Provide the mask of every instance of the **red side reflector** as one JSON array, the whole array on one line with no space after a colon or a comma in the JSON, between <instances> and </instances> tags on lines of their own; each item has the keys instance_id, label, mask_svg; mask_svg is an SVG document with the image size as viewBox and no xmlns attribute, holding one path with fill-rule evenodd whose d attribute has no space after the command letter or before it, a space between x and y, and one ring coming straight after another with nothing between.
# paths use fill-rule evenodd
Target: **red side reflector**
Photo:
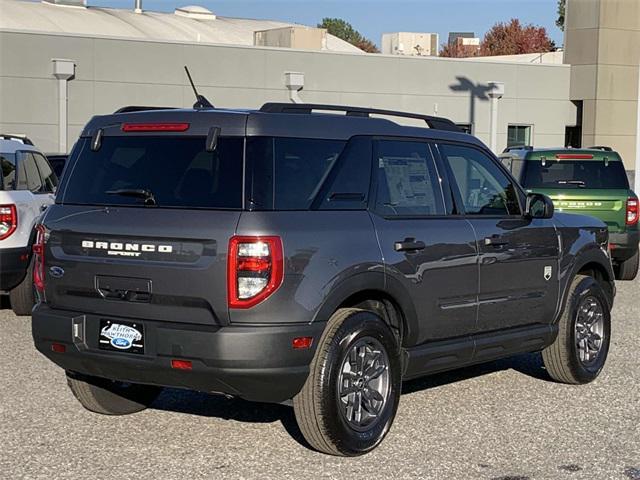
<instances>
[{"instance_id":1,"label":"red side reflector","mask_svg":"<svg viewBox=\"0 0 640 480\"><path fill-rule=\"evenodd\" d=\"M591 154L556 154L556 158L559 159L568 159L566 160L573 159L593 159L593 155Z\"/></svg>"},{"instance_id":2,"label":"red side reflector","mask_svg":"<svg viewBox=\"0 0 640 480\"><path fill-rule=\"evenodd\" d=\"M192 370L192 362L187 360L182 360L172 359L171 362L171 367L175 369L184 370Z\"/></svg>"},{"instance_id":3,"label":"red side reflector","mask_svg":"<svg viewBox=\"0 0 640 480\"><path fill-rule=\"evenodd\" d=\"M52 351L58 353L65 353L66 351L66 346L62 344L58 343L52 343L51 348Z\"/></svg>"},{"instance_id":4,"label":"red side reflector","mask_svg":"<svg viewBox=\"0 0 640 480\"><path fill-rule=\"evenodd\" d=\"M612 243L609 243L609 250L614 250L616 247L616 245Z\"/></svg>"},{"instance_id":5,"label":"red side reflector","mask_svg":"<svg viewBox=\"0 0 640 480\"><path fill-rule=\"evenodd\" d=\"M122 132L183 132L189 129L190 123L122 123Z\"/></svg>"},{"instance_id":6,"label":"red side reflector","mask_svg":"<svg viewBox=\"0 0 640 480\"><path fill-rule=\"evenodd\" d=\"M307 349L311 347L313 341L313 337L297 337L293 339L292 344L293 349Z\"/></svg>"}]
</instances>

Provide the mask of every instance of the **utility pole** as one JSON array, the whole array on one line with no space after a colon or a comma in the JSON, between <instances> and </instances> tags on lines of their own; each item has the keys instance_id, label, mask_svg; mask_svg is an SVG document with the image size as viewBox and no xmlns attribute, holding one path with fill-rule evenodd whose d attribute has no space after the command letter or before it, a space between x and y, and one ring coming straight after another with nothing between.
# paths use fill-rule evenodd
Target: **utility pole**
<instances>
[{"instance_id":1,"label":"utility pole","mask_svg":"<svg viewBox=\"0 0 640 480\"><path fill-rule=\"evenodd\" d=\"M58 88L59 94L58 98L59 106L59 118L58 122L59 132L59 138L58 147L59 153L67 154L68 118L68 81L75 76L75 63L73 60L61 59L52 59L53 67L53 75L58 81Z\"/></svg>"},{"instance_id":2,"label":"utility pole","mask_svg":"<svg viewBox=\"0 0 640 480\"><path fill-rule=\"evenodd\" d=\"M498 100L504 96L505 90L505 85L503 82L491 81L487 83L491 89L487 93L491 100L490 138L490 149L497 154L498 115Z\"/></svg>"},{"instance_id":3,"label":"utility pole","mask_svg":"<svg viewBox=\"0 0 640 480\"><path fill-rule=\"evenodd\" d=\"M638 70L638 96L637 113L636 136L636 146L635 165L634 186L634 190L637 195L639 195L640 189L640 63L639 61Z\"/></svg>"}]
</instances>

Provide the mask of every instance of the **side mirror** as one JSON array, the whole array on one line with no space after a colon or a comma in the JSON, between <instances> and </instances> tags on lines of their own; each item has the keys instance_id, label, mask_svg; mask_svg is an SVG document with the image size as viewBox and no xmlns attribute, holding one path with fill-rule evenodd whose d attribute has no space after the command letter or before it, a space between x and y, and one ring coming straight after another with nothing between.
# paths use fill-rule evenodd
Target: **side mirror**
<instances>
[{"instance_id":1,"label":"side mirror","mask_svg":"<svg viewBox=\"0 0 640 480\"><path fill-rule=\"evenodd\" d=\"M553 217L554 213L554 206L552 200L547 196L543 194L533 193L529 193L526 198L525 216L534 219L548 219Z\"/></svg>"}]
</instances>

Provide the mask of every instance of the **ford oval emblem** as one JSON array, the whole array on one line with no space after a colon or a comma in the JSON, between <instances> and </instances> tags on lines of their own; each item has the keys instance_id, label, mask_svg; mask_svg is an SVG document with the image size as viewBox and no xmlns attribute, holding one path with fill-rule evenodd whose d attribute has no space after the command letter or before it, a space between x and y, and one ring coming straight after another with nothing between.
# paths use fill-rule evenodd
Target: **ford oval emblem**
<instances>
[{"instance_id":1,"label":"ford oval emblem","mask_svg":"<svg viewBox=\"0 0 640 480\"><path fill-rule=\"evenodd\" d=\"M55 278L59 278L63 277L64 273L64 269L58 266L51 266L49 270L50 275Z\"/></svg>"}]
</instances>

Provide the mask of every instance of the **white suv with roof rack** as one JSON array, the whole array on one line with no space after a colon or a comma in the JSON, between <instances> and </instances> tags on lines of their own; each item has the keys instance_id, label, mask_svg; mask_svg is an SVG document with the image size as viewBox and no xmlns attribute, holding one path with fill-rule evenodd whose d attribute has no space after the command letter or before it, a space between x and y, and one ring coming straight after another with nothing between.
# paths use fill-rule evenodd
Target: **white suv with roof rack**
<instances>
[{"instance_id":1,"label":"white suv with roof rack","mask_svg":"<svg viewBox=\"0 0 640 480\"><path fill-rule=\"evenodd\" d=\"M29 315L35 302L31 276L31 252L34 236L34 225L44 209L54 202L54 195L58 180L47 159L26 136L0 134L0 293L9 292L12 308L17 315Z\"/></svg>"}]
</instances>

